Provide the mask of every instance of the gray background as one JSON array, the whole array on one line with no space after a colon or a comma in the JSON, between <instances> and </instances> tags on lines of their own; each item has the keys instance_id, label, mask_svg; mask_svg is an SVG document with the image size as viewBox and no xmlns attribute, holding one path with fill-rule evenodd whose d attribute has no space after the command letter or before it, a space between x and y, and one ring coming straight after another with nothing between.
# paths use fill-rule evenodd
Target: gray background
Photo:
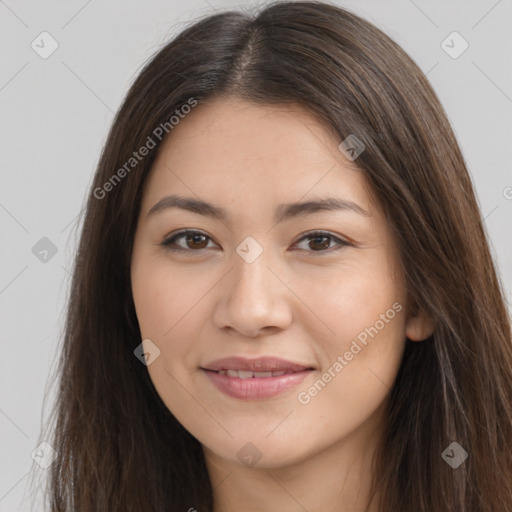
<instances>
[{"instance_id":1,"label":"gray background","mask_svg":"<svg viewBox=\"0 0 512 512\"><path fill-rule=\"evenodd\" d=\"M0 74L0 103L2 111L0 224L3 238L0 274L0 299L2 311L2 356L0 360L0 512L32 510L43 510L33 490L28 486L33 451L40 441L41 423L53 398L48 379L54 368L73 256L77 238L77 216L83 204L113 116L140 66L166 41L196 17L229 7L239 7L243 3L220 0L189 1L186 6L176 0L124 1L75 0L64 2L22 2L0 0L0 42L3 52ZM497 0L429 2L425 0L360 1L337 2L379 26L408 52L428 76L445 107L460 144L474 182L494 255L510 302L512 287L512 244L510 233L512 214L512 179L510 149L512 138L512 77L511 68L512 32L512 0ZM455 30L469 43L469 48L455 60L446 53L440 43ZM31 47L32 40L41 45L39 33L47 30L60 46L47 60L40 57ZM45 236L58 248L56 254L43 262L31 249ZM444 43L460 49L460 41ZM45 469L37 470L43 480Z\"/></svg>"}]
</instances>

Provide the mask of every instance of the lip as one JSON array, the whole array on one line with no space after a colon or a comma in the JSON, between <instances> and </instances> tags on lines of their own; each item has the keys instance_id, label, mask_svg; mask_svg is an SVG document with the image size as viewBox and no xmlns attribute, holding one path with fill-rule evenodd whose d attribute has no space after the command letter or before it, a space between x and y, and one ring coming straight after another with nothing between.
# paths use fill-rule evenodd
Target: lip
<instances>
[{"instance_id":1,"label":"lip","mask_svg":"<svg viewBox=\"0 0 512 512\"><path fill-rule=\"evenodd\" d=\"M281 371L283 370L288 373L297 372L312 368L311 366L293 362L283 359L269 356L252 359L234 356L226 358L219 359L205 365L203 369L214 371L227 370L241 370L257 372L270 371Z\"/></svg>"},{"instance_id":2,"label":"lip","mask_svg":"<svg viewBox=\"0 0 512 512\"><path fill-rule=\"evenodd\" d=\"M230 357L214 361L201 368L210 381L221 391L231 397L245 400L270 398L278 395L300 384L314 369L313 367L274 357L262 357L255 359L249 359L241 357ZM226 375L219 371L238 370L256 372L286 372L282 375L259 377L255 376L244 378Z\"/></svg>"}]
</instances>

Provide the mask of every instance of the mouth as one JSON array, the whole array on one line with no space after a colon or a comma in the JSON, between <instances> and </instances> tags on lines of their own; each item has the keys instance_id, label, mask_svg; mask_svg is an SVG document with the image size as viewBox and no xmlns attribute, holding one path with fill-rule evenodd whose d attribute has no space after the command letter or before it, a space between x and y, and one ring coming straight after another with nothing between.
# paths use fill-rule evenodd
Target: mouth
<instances>
[{"instance_id":1,"label":"mouth","mask_svg":"<svg viewBox=\"0 0 512 512\"><path fill-rule=\"evenodd\" d=\"M226 370L219 370L217 373L221 375L226 375L230 377L245 379L252 378L262 378L277 377L289 373L295 373L293 372L286 372L285 370L271 371L260 371L256 372L247 370L239 370L230 369Z\"/></svg>"},{"instance_id":2,"label":"mouth","mask_svg":"<svg viewBox=\"0 0 512 512\"><path fill-rule=\"evenodd\" d=\"M256 359L248 359L240 357L231 357L212 362L200 368L206 375L216 388L230 397L247 400L252 399L264 399L278 395L296 386L315 370L314 367L272 357L263 357Z\"/></svg>"},{"instance_id":3,"label":"mouth","mask_svg":"<svg viewBox=\"0 0 512 512\"><path fill-rule=\"evenodd\" d=\"M267 357L269 356L250 359L242 357L230 357L216 360L205 365L202 369L218 372L238 372L241 374L240 378L249 378L254 376L245 374L249 373L278 373L282 374L298 372L314 368L310 366L275 357ZM261 377L270 377L273 375L261 375ZM230 375L235 377L236 375Z\"/></svg>"}]
</instances>

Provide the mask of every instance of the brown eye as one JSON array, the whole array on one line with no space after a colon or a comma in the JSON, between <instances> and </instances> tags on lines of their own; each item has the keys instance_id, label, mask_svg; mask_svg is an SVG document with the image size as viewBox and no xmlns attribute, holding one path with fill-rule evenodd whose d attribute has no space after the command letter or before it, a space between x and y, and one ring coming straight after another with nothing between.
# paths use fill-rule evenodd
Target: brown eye
<instances>
[{"instance_id":1,"label":"brown eye","mask_svg":"<svg viewBox=\"0 0 512 512\"><path fill-rule=\"evenodd\" d=\"M303 236L296 245L305 244L305 247L300 248L307 252L320 255L327 252L331 252L342 249L348 246L354 246L354 244L333 235L327 232L311 232ZM195 230L186 230L176 234L165 240L160 245L167 250L178 252L198 252L204 249L208 248L208 244L211 238L203 233ZM335 247L330 247L334 241Z\"/></svg>"},{"instance_id":2,"label":"brown eye","mask_svg":"<svg viewBox=\"0 0 512 512\"><path fill-rule=\"evenodd\" d=\"M189 248L196 249L201 249L206 247L207 245L206 236L201 234L187 234L185 239L187 244Z\"/></svg>"},{"instance_id":3,"label":"brown eye","mask_svg":"<svg viewBox=\"0 0 512 512\"><path fill-rule=\"evenodd\" d=\"M330 244L330 237L326 236L314 236L309 242L309 247L314 250L323 250L328 248Z\"/></svg>"},{"instance_id":4,"label":"brown eye","mask_svg":"<svg viewBox=\"0 0 512 512\"><path fill-rule=\"evenodd\" d=\"M327 232L310 232L301 238L297 244L297 245L304 244L305 240L305 247L299 247L311 253L321 253L317 255L320 255L327 252L331 252L342 249L348 246L355 246L352 243L335 236ZM333 242L338 246L330 247Z\"/></svg>"},{"instance_id":5,"label":"brown eye","mask_svg":"<svg viewBox=\"0 0 512 512\"><path fill-rule=\"evenodd\" d=\"M163 241L160 245L169 250L174 251L198 251L207 248L210 237L198 231L191 230L187 230L176 234L173 236ZM179 244L177 242L181 240L183 241Z\"/></svg>"}]
</instances>

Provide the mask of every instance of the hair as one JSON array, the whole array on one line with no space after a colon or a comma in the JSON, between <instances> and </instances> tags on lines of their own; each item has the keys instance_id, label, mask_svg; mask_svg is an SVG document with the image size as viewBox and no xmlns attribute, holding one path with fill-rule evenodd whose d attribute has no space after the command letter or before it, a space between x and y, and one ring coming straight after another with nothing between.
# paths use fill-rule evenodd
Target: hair
<instances>
[{"instance_id":1,"label":"hair","mask_svg":"<svg viewBox=\"0 0 512 512\"><path fill-rule=\"evenodd\" d=\"M52 415L52 444L59 454L49 469L46 497L51 511L113 511L213 510L213 493L200 444L174 417L157 394L146 368L133 354L141 339L129 278L132 248L144 184L163 140L173 136L171 131L102 198L97 193L163 123L192 98L200 104L217 99L241 98L259 105L303 106L343 140L352 133L366 145L356 162L383 209L398 248L412 314L421 310L435 322L434 334L420 344L407 340L402 362L389 399L385 432L376 454L372 488L381 512L475 512L512 510L512 348L510 319L468 170L442 105L421 70L396 43L372 24L345 9L323 2L272 2L251 15L231 10L204 17L184 29L147 62L132 84L111 126L88 197L73 271L58 369L58 390ZM443 460L441 453L454 441L468 452L468 459L455 470Z\"/></svg>"}]
</instances>

